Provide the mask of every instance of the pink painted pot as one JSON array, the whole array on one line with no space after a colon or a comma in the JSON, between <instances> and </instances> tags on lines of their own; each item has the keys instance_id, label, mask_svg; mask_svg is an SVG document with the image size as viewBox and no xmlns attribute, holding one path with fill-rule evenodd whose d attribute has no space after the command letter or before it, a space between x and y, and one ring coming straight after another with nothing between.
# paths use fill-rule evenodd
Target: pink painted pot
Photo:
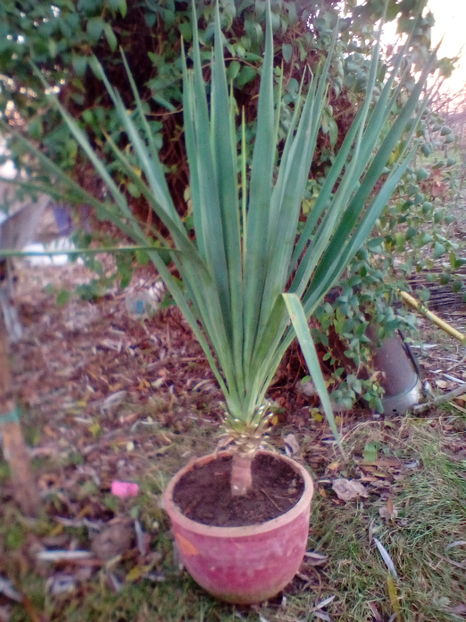
<instances>
[{"instance_id":1,"label":"pink painted pot","mask_svg":"<svg viewBox=\"0 0 466 622\"><path fill-rule=\"evenodd\" d=\"M248 604L259 603L276 595L291 581L301 565L306 548L309 529L310 508L313 492L312 478L303 467L291 459L264 451L264 455L269 454L286 462L302 477L304 484L303 494L295 506L285 513L261 524L230 527L209 526L192 520L183 515L173 500L173 491L179 480L196 465L201 465L225 455L221 453L208 455L191 462L173 477L163 495L164 507L171 520L173 533L183 563L195 581L208 592L219 599L236 604Z\"/></svg>"}]
</instances>

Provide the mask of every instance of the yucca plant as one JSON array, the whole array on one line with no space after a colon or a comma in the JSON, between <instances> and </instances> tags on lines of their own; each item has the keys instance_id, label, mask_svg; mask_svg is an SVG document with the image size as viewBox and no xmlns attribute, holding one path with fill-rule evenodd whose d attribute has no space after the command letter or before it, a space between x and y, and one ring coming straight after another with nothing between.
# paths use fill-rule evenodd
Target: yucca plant
<instances>
[{"instance_id":1,"label":"yucca plant","mask_svg":"<svg viewBox=\"0 0 466 622\"><path fill-rule=\"evenodd\" d=\"M106 138L120 168L141 193L170 233L170 257L181 279L174 277L152 242L132 214L125 195L112 176L109 166L98 156L75 120L54 100L75 139L86 154L108 189L107 199L101 202L80 188L34 146L22 138L49 174L66 186L68 192L110 218L138 244L155 247L148 253L203 349L225 398L228 435L236 442L232 472L232 494L244 494L251 486L251 460L260 443L268 411L266 392L289 345L297 335L332 429L337 434L325 385L306 321L363 243L407 168L411 155L410 141L422 107L419 102L430 67L426 67L401 107L402 58L381 85L377 78L380 68L378 45L374 50L369 72L366 96L321 186L321 192L303 223L301 207L306 190L327 94L332 53L311 79L309 73L303 81L285 142L280 144L281 88L274 85L274 58L270 6L266 6L267 28L252 154L246 142L246 124L229 90L223 53L224 44L217 5L214 43L209 80L204 79L197 29L193 36L192 69L184 57L183 108L194 236L176 210L166 182L156 146L129 68L128 75L135 102L134 111L129 111L98 65L94 63L114 104L131 147L131 153Z\"/></svg>"}]
</instances>

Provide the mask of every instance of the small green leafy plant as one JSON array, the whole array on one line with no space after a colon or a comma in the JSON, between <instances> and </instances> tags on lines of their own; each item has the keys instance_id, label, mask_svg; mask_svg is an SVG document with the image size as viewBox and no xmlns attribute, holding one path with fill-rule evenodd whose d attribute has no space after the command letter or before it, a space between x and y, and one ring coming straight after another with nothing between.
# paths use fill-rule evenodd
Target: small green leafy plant
<instances>
[{"instance_id":1,"label":"small green leafy plant","mask_svg":"<svg viewBox=\"0 0 466 622\"><path fill-rule=\"evenodd\" d=\"M323 359L332 390L331 399L341 407L350 408L357 399L361 399L376 412L383 412L382 391L377 372L373 367L374 342L367 335L369 325L377 331L377 344L400 330L407 336L417 329L416 317L410 309L400 304L400 290L409 292L414 283L416 297L428 303L429 290L428 284L437 280L443 285L447 283L459 296L462 290L460 248L449 234L450 224L454 219L452 208L459 189L459 172L451 150L451 133L434 110L432 103L425 112L416 134L416 154L386 209L378 220L370 238L352 260L331 296L317 309L313 319L313 336L317 345L326 349Z\"/></svg>"},{"instance_id":2,"label":"small green leafy plant","mask_svg":"<svg viewBox=\"0 0 466 622\"><path fill-rule=\"evenodd\" d=\"M130 111L94 59L94 70L101 75L132 150L121 150L107 134L107 144L115 160L167 229L171 238L170 257L181 279L175 278L155 246L149 255L201 345L225 397L227 434L236 444L232 473L232 494L245 494L251 486L251 460L260 444L268 412L266 392L289 345L297 335L331 428L338 436L325 385L306 321L366 239L405 171L411 158L410 141L423 107L419 103L431 64L427 64L403 105L399 106L402 72L402 53L382 86L377 78L380 67L378 46L374 47L364 100L339 149L304 222L301 211L327 96L332 51L305 89L302 82L285 142L281 142L279 129L282 89L274 87L274 59L271 13L268 6L265 54L262 69L252 152L247 149L245 116L239 114L229 90L218 7L216 12L214 45L208 81L204 76L197 29L193 32L192 69L183 57L183 109L194 236L179 214L167 185L158 150L131 72L127 69L136 108ZM110 165L101 159L80 127L55 98L56 103L70 131L107 187L107 199L97 200L61 172L60 168L24 138L24 142L52 177L58 178L67 195L93 206L101 218L109 218L138 244L148 246L152 242L129 208L127 198L112 176ZM57 194L57 189L47 187L48 193Z\"/></svg>"}]
</instances>

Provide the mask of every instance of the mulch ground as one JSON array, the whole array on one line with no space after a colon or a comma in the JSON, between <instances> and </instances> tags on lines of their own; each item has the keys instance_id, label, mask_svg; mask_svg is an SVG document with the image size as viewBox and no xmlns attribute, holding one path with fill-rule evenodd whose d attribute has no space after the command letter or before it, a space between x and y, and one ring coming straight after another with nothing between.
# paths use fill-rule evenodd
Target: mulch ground
<instances>
[{"instance_id":1,"label":"mulch ground","mask_svg":"<svg viewBox=\"0 0 466 622\"><path fill-rule=\"evenodd\" d=\"M190 457L210 452L215 446L223 416L222 397L201 350L177 309L171 305L142 320L131 314L129 301L136 292L152 290L156 277L146 267L137 272L127 291L112 290L93 303L73 296L65 306L57 305L52 289L70 288L88 281L91 274L79 263L56 267L30 267L25 261L20 267L16 302L24 331L22 339L10 347L15 396L24 414L24 426L34 462L40 491L48 517L59 528L27 544L29 562L19 557L2 569L2 543L0 537L0 570L8 576L17 565L32 564L30 551L87 549L93 557L84 570L91 576L93 567L119 553L127 557L129 573L155 573L159 559L149 545L149 536L108 500L114 480L144 482L146 477L169 476ZM331 474L336 457L328 428L319 418L308 415L313 402L296 388L305 371L289 360L278 374L270 395L280 407L270 432L271 441L282 450L299 455L323 481ZM464 350L450 338L425 323L424 342L417 351L424 377L434 392L448 392L466 381ZM398 478L402 465L396 460L389 464L366 465L359 473L362 482L379 491ZM374 419L369 411L359 408L341 415L339 421L345 434L357 424ZM12 492L7 483L0 491L1 512L4 520L11 520ZM77 542L65 531L67 527L84 527L89 535ZM465 413L464 397L458 396L452 401L453 407ZM40 573L49 573L53 592L55 574L41 566ZM461 447L451 447L456 456ZM380 477L381 469L386 471L385 479Z\"/></svg>"},{"instance_id":2,"label":"mulch ground","mask_svg":"<svg viewBox=\"0 0 466 622\"><path fill-rule=\"evenodd\" d=\"M38 425L33 451L34 456L77 453L98 471L102 485L107 486L113 478L135 478L169 441L167 435L182 434L203 422L210 431L217 431L224 412L221 394L201 350L177 309L171 305L142 320L130 314L128 302L140 291L152 291L156 278L149 268L143 268L136 273L129 288L123 291L115 289L93 303L73 296L66 305L58 306L52 291L66 288L72 291L80 284L88 281L92 275L84 266L74 263L63 266L32 267L23 261L19 269L19 283L16 300L24 330L23 338L11 347L14 387L19 404L26 413L28 426ZM306 372L299 360L288 359L278 374L270 393L279 408L276 420L283 426L289 425L310 435L314 446L313 467L328 459L328 429L319 421L310 420L309 409L313 401L297 389L297 384ZM414 350L421 364L423 379L434 392L447 392L466 381L464 350L460 344L423 320L424 343ZM359 408L343 416L343 424L372 418L371 412ZM458 326L458 307L451 308L452 320ZM459 397L455 405L461 409L465 405ZM443 318L448 321L448 311L443 311Z\"/></svg>"}]
</instances>

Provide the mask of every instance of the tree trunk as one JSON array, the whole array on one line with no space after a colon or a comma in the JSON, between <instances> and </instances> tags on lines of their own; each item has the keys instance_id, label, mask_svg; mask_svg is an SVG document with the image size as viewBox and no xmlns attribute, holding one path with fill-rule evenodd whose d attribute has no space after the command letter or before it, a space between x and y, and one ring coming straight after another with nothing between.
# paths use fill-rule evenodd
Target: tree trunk
<instances>
[{"instance_id":1,"label":"tree trunk","mask_svg":"<svg viewBox=\"0 0 466 622\"><path fill-rule=\"evenodd\" d=\"M238 452L233 453L231 477L231 490L232 496L238 496L247 494L252 489L252 463L254 458L254 454L245 455Z\"/></svg>"},{"instance_id":2,"label":"tree trunk","mask_svg":"<svg viewBox=\"0 0 466 622\"><path fill-rule=\"evenodd\" d=\"M16 405L12 395L11 378L8 358L7 339L3 319L0 313L0 431L2 438L4 456L9 465L14 498L24 514L31 516L36 515L39 505L39 497L32 473L29 454L25 444L20 424L16 412Z\"/></svg>"}]
</instances>

